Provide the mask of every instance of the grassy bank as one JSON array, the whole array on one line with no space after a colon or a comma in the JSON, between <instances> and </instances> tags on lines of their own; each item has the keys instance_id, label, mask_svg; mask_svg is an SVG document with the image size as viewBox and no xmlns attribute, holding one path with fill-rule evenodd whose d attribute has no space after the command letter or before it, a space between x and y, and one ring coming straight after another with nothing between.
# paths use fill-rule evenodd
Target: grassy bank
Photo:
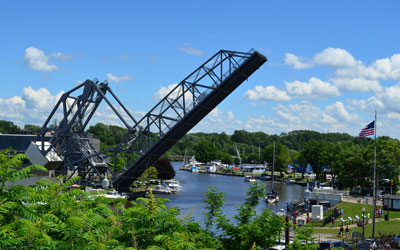
<instances>
[{"instance_id":1,"label":"grassy bank","mask_svg":"<svg viewBox=\"0 0 400 250\"><path fill-rule=\"evenodd\" d=\"M351 217L355 220L355 215L361 216L363 206L365 209L365 214L370 213L370 217L369 222L364 228L365 232L365 237L372 237L372 214L373 206L368 204L364 204L348 202L341 202L336 205L328 210L324 212L324 217L332 214L335 207L339 209L343 209L344 216L342 217L348 220L347 217ZM389 211L389 221L383 221L384 215L378 217L375 226L375 237L379 237L380 233L388 234L389 233L396 234L400 233L400 212ZM342 225L340 219L337 219L333 228L331 223L329 223L323 227L322 221L312 223L314 235L323 234L330 234L332 238L339 239L338 234L340 225ZM349 238L351 238L351 234L354 232L362 233L363 229L362 227L357 227L355 222L350 224L349 230L350 230ZM386 211L383 212L386 214Z\"/></svg>"},{"instance_id":2,"label":"grassy bank","mask_svg":"<svg viewBox=\"0 0 400 250\"><path fill-rule=\"evenodd\" d=\"M355 215L357 215L361 217L362 212L362 208L365 207L365 214L370 214L370 218L372 218L373 212L373 205L367 204L356 203L348 202L340 202L334 206L329 209L327 214L332 214L335 207L339 209L343 209L344 213L344 217L347 218L348 216L353 217L354 220ZM390 218L400 218L400 212L396 211L389 211ZM384 211L385 215L387 211ZM384 215L380 216L383 217L383 216Z\"/></svg>"}]
</instances>

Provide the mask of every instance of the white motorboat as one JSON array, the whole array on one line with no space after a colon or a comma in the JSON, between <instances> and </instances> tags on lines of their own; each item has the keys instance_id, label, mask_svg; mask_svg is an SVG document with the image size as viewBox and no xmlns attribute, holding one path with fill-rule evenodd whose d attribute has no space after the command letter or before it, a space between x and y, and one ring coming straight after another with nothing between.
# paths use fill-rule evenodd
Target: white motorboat
<instances>
[{"instance_id":1,"label":"white motorboat","mask_svg":"<svg viewBox=\"0 0 400 250\"><path fill-rule=\"evenodd\" d=\"M275 203L279 202L279 197L276 192L272 192L268 194L267 195L265 198L266 202L269 203Z\"/></svg>"},{"instance_id":2,"label":"white motorboat","mask_svg":"<svg viewBox=\"0 0 400 250\"><path fill-rule=\"evenodd\" d=\"M294 184L296 181L293 179L288 179L284 181L286 184Z\"/></svg>"},{"instance_id":3,"label":"white motorboat","mask_svg":"<svg viewBox=\"0 0 400 250\"><path fill-rule=\"evenodd\" d=\"M114 190L111 190L113 191L107 191L105 195L104 193L104 197L111 199L123 198L125 199L128 197L124 194L120 194L118 191Z\"/></svg>"},{"instance_id":4,"label":"white motorboat","mask_svg":"<svg viewBox=\"0 0 400 250\"><path fill-rule=\"evenodd\" d=\"M218 170L222 170L227 166L221 163L223 162L216 160L214 161L212 161L206 164L205 168L206 170L206 172L210 173L214 173L218 171Z\"/></svg>"},{"instance_id":5,"label":"white motorboat","mask_svg":"<svg viewBox=\"0 0 400 250\"><path fill-rule=\"evenodd\" d=\"M168 185L168 186L172 191L174 193L180 192L182 189L182 185L178 182L180 181L172 179L170 180L165 180L164 183Z\"/></svg>"},{"instance_id":6,"label":"white motorboat","mask_svg":"<svg viewBox=\"0 0 400 250\"><path fill-rule=\"evenodd\" d=\"M255 182L256 181L254 177L252 176L245 176L244 179L244 181L249 182Z\"/></svg>"},{"instance_id":7,"label":"white motorboat","mask_svg":"<svg viewBox=\"0 0 400 250\"><path fill-rule=\"evenodd\" d=\"M201 162L196 161L195 157L193 155L192 158L188 161L190 162L183 167L191 172L195 172L197 173L202 166L203 168L205 164Z\"/></svg>"},{"instance_id":8,"label":"white motorboat","mask_svg":"<svg viewBox=\"0 0 400 250\"><path fill-rule=\"evenodd\" d=\"M165 184L157 185L156 186L152 188L152 192L155 194L171 194L173 193L171 188L166 184L164 183Z\"/></svg>"},{"instance_id":9,"label":"white motorboat","mask_svg":"<svg viewBox=\"0 0 400 250\"><path fill-rule=\"evenodd\" d=\"M89 191L95 196L101 196L110 199L116 199L120 198L127 199L128 197L127 195L123 193L119 193L118 191L114 190L112 190L104 192L104 190L102 189L93 189Z\"/></svg>"}]
</instances>

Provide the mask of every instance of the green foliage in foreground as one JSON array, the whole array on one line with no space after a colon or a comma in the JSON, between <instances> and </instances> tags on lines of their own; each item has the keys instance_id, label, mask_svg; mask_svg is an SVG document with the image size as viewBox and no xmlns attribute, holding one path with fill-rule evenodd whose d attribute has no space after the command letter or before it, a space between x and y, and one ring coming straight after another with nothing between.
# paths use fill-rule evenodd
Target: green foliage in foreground
<instances>
[{"instance_id":1,"label":"green foliage in foreground","mask_svg":"<svg viewBox=\"0 0 400 250\"><path fill-rule=\"evenodd\" d=\"M141 249L222 249L222 244L205 231L196 223L181 220L176 217L179 213L177 209L167 209L163 203L166 199L155 199L151 194L148 199L144 198L130 204L131 208L125 208L127 201L123 199L111 200L100 196L94 197L79 189L73 189L69 190L69 186L75 182L78 178L73 178L63 185L44 179L39 180L36 185L28 187L17 185L6 187L4 183L32 176L29 171L38 169L45 171L44 167L34 166L26 168L18 168L26 156L18 155L11 157L1 153L0 158L0 182L2 189L0 196L0 249Z\"/></svg>"},{"instance_id":2,"label":"green foliage in foreground","mask_svg":"<svg viewBox=\"0 0 400 250\"><path fill-rule=\"evenodd\" d=\"M79 189L72 189L68 188L79 179L75 177L63 184L46 179L39 180L36 185L27 187L19 185L8 186L4 184L32 176L31 171L36 170L47 171L41 166L31 166L24 168L20 168L21 162L27 158L23 155L10 156L2 151L0 155L0 249L134 249L259 249L273 246L280 237L283 227L283 221L265 209L259 216L255 212L255 207L264 195L265 186L257 182L248 189L246 202L238 208L239 213L236 217L237 225L231 224L222 212L224 196L214 188L209 188L206 201L209 216L206 216L207 230L203 229L190 219L184 220L178 218L179 212L177 208L167 209L164 203L166 199L156 199L150 191L149 198L142 198L134 202L129 202L124 199L108 199L104 197L91 195ZM210 230L213 225L218 229L218 235L214 235ZM292 249L302 249L293 245Z\"/></svg>"}]
</instances>

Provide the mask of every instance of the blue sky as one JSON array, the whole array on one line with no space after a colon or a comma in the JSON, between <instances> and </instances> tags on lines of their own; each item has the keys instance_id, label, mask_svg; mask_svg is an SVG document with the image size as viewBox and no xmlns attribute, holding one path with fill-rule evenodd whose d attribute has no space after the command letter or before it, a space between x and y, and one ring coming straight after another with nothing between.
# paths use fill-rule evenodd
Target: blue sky
<instances>
[{"instance_id":1,"label":"blue sky","mask_svg":"<svg viewBox=\"0 0 400 250\"><path fill-rule=\"evenodd\" d=\"M137 119L156 104L157 97L175 83L179 82L220 49L247 51L253 48L266 56L268 61L191 131L231 133L238 129L278 134L298 129L307 129L322 132L345 132L354 136L374 118L374 111L378 110L378 134L400 138L400 35L398 31L400 24L399 10L400 2L395 1L182 1L1 1L0 12L2 90L0 94L0 119L12 121L17 125L32 124L42 125L62 93L71 89L87 79L108 80L112 89ZM103 106L92 120L116 125L117 120Z\"/></svg>"}]
</instances>

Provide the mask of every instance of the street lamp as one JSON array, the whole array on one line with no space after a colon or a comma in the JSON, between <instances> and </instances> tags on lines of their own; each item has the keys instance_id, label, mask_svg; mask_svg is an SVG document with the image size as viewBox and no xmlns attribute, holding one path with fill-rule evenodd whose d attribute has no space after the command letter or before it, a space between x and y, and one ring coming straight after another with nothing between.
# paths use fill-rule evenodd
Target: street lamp
<instances>
[{"instance_id":1,"label":"street lamp","mask_svg":"<svg viewBox=\"0 0 400 250\"><path fill-rule=\"evenodd\" d=\"M362 208L362 212L363 216L362 214L363 218L363 235L362 233L363 236L363 240L365 237L364 236L365 230L364 232L365 228L365 207Z\"/></svg>"}]
</instances>

